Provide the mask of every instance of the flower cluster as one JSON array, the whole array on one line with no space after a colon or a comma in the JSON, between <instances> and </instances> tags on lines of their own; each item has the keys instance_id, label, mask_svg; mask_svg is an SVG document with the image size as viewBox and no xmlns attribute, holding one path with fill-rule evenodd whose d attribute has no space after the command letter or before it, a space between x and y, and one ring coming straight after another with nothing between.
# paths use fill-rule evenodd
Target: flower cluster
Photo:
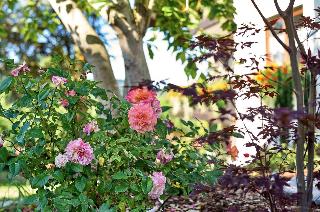
<instances>
[{"instance_id":1,"label":"flower cluster","mask_svg":"<svg viewBox=\"0 0 320 212\"><path fill-rule=\"evenodd\" d=\"M57 86L63 85L63 84L67 83L68 80L66 78L58 76L52 76L52 79L51 79L53 83Z\"/></svg>"},{"instance_id":2,"label":"flower cluster","mask_svg":"<svg viewBox=\"0 0 320 212\"><path fill-rule=\"evenodd\" d=\"M149 193L149 197L152 199L157 199L163 194L165 187L166 182L166 178L163 174L162 172L154 172L152 176L153 186L150 192Z\"/></svg>"},{"instance_id":3,"label":"flower cluster","mask_svg":"<svg viewBox=\"0 0 320 212\"><path fill-rule=\"evenodd\" d=\"M83 132L87 134L88 135L89 135L93 132L95 132L99 131L99 127L96 121L92 121L88 123L83 127Z\"/></svg>"},{"instance_id":4,"label":"flower cluster","mask_svg":"<svg viewBox=\"0 0 320 212\"><path fill-rule=\"evenodd\" d=\"M15 77L19 76L20 73L29 72L30 70L26 63L24 61L23 64L22 64L16 68L11 71L11 75Z\"/></svg>"},{"instance_id":5,"label":"flower cluster","mask_svg":"<svg viewBox=\"0 0 320 212\"><path fill-rule=\"evenodd\" d=\"M69 90L65 92L66 96L72 96L72 97L76 95L76 91L74 90Z\"/></svg>"},{"instance_id":6,"label":"flower cluster","mask_svg":"<svg viewBox=\"0 0 320 212\"><path fill-rule=\"evenodd\" d=\"M157 153L156 160L157 163L166 164L172 160L174 155L173 154L172 152L168 153L167 153L163 150L161 150Z\"/></svg>"},{"instance_id":7,"label":"flower cluster","mask_svg":"<svg viewBox=\"0 0 320 212\"><path fill-rule=\"evenodd\" d=\"M60 102L61 106L65 107L65 108L69 106L69 101L66 99L60 99Z\"/></svg>"},{"instance_id":8,"label":"flower cluster","mask_svg":"<svg viewBox=\"0 0 320 212\"><path fill-rule=\"evenodd\" d=\"M55 166L59 168L64 167L69 160L67 156L68 155L62 154L60 152L60 155L59 153L57 157L56 155L55 162Z\"/></svg>"},{"instance_id":9,"label":"flower cluster","mask_svg":"<svg viewBox=\"0 0 320 212\"><path fill-rule=\"evenodd\" d=\"M129 91L127 97L126 95L126 100L133 104L131 108L128 113L130 127L140 133L144 133L149 131L153 131L157 122L157 120L162 112L159 100L156 98L156 94L154 91L150 90L146 87L141 88L136 88Z\"/></svg>"},{"instance_id":10,"label":"flower cluster","mask_svg":"<svg viewBox=\"0 0 320 212\"><path fill-rule=\"evenodd\" d=\"M76 163L83 165L87 165L90 164L93 159L94 159L93 150L90 145L91 144L86 143L80 138L78 138L78 139L70 141L67 146L64 154L59 154L55 159L55 165L60 168L65 166L67 162L71 162Z\"/></svg>"}]
</instances>

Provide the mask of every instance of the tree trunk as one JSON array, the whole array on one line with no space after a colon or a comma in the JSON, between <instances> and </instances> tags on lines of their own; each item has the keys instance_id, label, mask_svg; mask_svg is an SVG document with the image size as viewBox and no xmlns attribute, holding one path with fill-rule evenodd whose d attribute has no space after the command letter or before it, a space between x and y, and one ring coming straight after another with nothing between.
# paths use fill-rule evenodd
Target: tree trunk
<instances>
[{"instance_id":1,"label":"tree trunk","mask_svg":"<svg viewBox=\"0 0 320 212\"><path fill-rule=\"evenodd\" d=\"M84 55L87 62L94 66L95 66L94 77L95 81L101 81L99 86L113 92L119 96L120 94L116 79L115 78L112 69L108 53L103 43L95 31L89 23L87 19L80 9L79 9L74 1L70 0L61 1L57 0L48 0L54 10L57 14L64 25L71 35L75 44L79 47L81 51Z\"/></svg>"},{"instance_id":2,"label":"tree trunk","mask_svg":"<svg viewBox=\"0 0 320 212\"><path fill-rule=\"evenodd\" d=\"M135 36L126 34L116 27L114 28L117 33L125 65L125 83L123 93L125 96L130 88L138 85L142 82L146 80L151 80L143 48L143 39L139 36Z\"/></svg>"},{"instance_id":3,"label":"tree trunk","mask_svg":"<svg viewBox=\"0 0 320 212\"><path fill-rule=\"evenodd\" d=\"M303 90L301 82L301 77L298 65L296 41L295 40L295 30L292 19L293 19L292 12L292 8L284 18L284 21L286 26L289 42L290 51L289 53L292 71L292 76L296 93L297 105L297 109L300 113L304 111L304 105ZM301 211L307 211L307 198L305 188L304 164L304 154L305 132L304 125L298 120L298 134L296 152L296 158L297 180L297 189L300 196L299 201L299 206L301 206Z\"/></svg>"},{"instance_id":4,"label":"tree trunk","mask_svg":"<svg viewBox=\"0 0 320 212\"><path fill-rule=\"evenodd\" d=\"M125 96L130 88L138 85L145 80L151 80L151 79L143 48L143 38L149 25L152 9L154 5L154 0L146 1L135 1L135 10L131 9L129 1L123 0L119 0L115 7L111 7L100 2L89 0L89 4L99 12L101 16L110 24L117 34L125 65L125 83L123 91L123 95Z\"/></svg>"}]
</instances>

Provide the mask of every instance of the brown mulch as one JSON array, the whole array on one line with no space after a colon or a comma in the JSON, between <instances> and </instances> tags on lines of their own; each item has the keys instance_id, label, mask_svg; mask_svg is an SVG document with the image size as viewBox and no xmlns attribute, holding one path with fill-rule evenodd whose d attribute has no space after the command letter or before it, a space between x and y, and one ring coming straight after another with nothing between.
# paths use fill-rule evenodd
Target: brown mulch
<instances>
[{"instance_id":1,"label":"brown mulch","mask_svg":"<svg viewBox=\"0 0 320 212\"><path fill-rule=\"evenodd\" d=\"M211 212L236 212L240 211L251 212L262 212L271 211L265 199L256 193L249 192L245 194L240 190L233 192L229 192L222 189L216 189L216 191L203 194L192 197L173 197L166 201L163 207L163 211L168 212L174 212L185 211L194 212L198 211ZM290 212L293 211L297 211L296 206L285 206L281 211L286 211ZM312 211L320 211L319 206L317 209L313 207ZM293 201L292 204L296 204Z\"/></svg>"}]
</instances>

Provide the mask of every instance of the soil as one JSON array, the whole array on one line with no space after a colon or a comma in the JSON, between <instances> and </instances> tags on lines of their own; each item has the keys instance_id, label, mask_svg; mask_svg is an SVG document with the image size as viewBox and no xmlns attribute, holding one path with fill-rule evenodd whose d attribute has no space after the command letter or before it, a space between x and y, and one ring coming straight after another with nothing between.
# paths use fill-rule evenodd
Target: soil
<instances>
[{"instance_id":1,"label":"soil","mask_svg":"<svg viewBox=\"0 0 320 212\"><path fill-rule=\"evenodd\" d=\"M176 212L183 211L194 212L198 211L211 212L236 212L240 211L251 212L264 212L271 211L268 205L266 200L257 193L248 192L247 194L240 190L233 192L229 192L225 190L220 188L215 190L216 191L194 196L196 197L173 197L167 200L163 206L163 211L168 212ZM296 205L287 205L278 211L285 211L289 212L293 211L297 211ZM314 204L312 211L320 211L320 206L315 206ZM293 201L292 204L296 204Z\"/></svg>"}]
</instances>

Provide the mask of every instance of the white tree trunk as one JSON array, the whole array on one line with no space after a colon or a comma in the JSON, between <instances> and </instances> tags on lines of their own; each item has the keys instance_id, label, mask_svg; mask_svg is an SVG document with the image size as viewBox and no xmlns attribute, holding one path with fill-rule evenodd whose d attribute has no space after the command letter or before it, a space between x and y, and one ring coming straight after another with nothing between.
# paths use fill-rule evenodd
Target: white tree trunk
<instances>
[{"instance_id":1,"label":"white tree trunk","mask_svg":"<svg viewBox=\"0 0 320 212\"><path fill-rule=\"evenodd\" d=\"M128 89L137 85L146 80L151 80L151 79L143 48L143 38L148 27L150 17L154 1L143 2L149 4L145 5L139 3L136 7L136 11L132 10L129 4L129 1L123 0L119 0L116 6L111 9L105 3L89 0L90 5L97 10L100 14L111 26L117 34L125 65L125 83L123 91L123 95L127 94Z\"/></svg>"},{"instance_id":2,"label":"white tree trunk","mask_svg":"<svg viewBox=\"0 0 320 212\"><path fill-rule=\"evenodd\" d=\"M80 9L79 9L74 1L70 0L61 1L57 0L48 0L54 10L55 11L66 28L70 33L75 43L80 49L88 63L95 66L94 77L95 81L101 81L99 86L113 92L117 95L120 95L119 89L115 78L112 69L108 53L103 43L99 37L96 32L89 23L87 19Z\"/></svg>"},{"instance_id":3,"label":"white tree trunk","mask_svg":"<svg viewBox=\"0 0 320 212\"><path fill-rule=\"evenodd\" d=\"M151 80L151 79L143 48L143 42L141 37L136 38L130 35L124 33L116 29L118 35L120 46L122 53L124 61L125 67L125 85L123 95L126 95L128 90L132 87L136 86L140 83L146 80Z\"/></svg>"}]
</instances>

